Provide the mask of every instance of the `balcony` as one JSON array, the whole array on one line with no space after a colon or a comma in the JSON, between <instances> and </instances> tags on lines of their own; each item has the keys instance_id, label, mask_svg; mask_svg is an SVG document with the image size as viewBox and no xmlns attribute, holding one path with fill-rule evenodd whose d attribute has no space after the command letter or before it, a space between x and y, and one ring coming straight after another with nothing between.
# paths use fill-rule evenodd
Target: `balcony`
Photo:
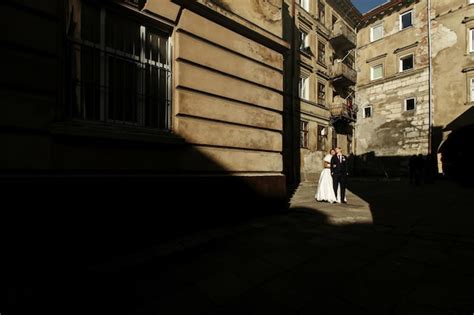
<instances>
[{"instance_id":1,"label":"balcony","mask_svg":"<svg viewBox=\"0 0 474 315\"><path fill-rule=\"evenodd\" d=\"M339 21L334 24L330 39L330 41L334 49L344 51L355 48L357 43L356 33L353 31L341 21Z\"/></svg>"},{"instance_id":2,"label":"balcony","mask_svg":"<svg viewBox=\"0 0 474 315\"><path fill-rule=\"evenodd\" d=\"M331 121L334 125L334 123L339 121L354 122L356 121L357 117L358 106L356 104L344 103L334 103L329 106L329 109L331 117Z\"/></svg>"},{"instance_id":3,"label":"balcony","mask_svg":"<svg viewBox=\"0 0 474 315\"><path fill-rule=\"evenodd\" d=\"M343 62L337 62L333 64L331 74L331 79L333 86L346 87L356 84L357 74L355 70L347 65Z\"/></svg>"}]
</instances>

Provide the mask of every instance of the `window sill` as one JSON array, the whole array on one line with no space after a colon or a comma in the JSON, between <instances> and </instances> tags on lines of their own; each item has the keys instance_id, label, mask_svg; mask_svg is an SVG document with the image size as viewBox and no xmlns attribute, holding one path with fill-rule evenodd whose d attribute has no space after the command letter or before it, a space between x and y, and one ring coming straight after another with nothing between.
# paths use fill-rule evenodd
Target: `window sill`
<instances>
[{"instance_id":1,"label":"window sill","mask_svg":"<svg viewBox=\"0 0 474 315\"><path fill-rule=\"evenodd\" d=\"M400 32L414 28L414 25L412 25L401 29L399 29L399 33Z\"/></svg>"},{"instance_id":2,"label":"window sill","mask_svg":"<svg viewBox=\"0 0 474 315\"><path fill-rule=\"evenodd\" d=\"M72 121L70 122L59 122L52 124L49 128L50 134L58 136L84 137L89 138L108 139L122 141L149 143L172 144L184 144L185 140L175 135L170 132L125 126L120 126L90 122Z\"/></svg>"}]
</instances>

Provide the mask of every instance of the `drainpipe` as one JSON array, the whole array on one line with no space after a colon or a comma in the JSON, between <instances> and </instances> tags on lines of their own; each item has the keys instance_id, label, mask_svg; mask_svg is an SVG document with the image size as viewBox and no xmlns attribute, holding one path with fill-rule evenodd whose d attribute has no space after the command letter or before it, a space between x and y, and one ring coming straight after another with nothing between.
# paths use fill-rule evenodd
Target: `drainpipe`
<instances>
[{"instance_id":1,"label":"drainpipe","mask_svg":"<svg viewBox=\"0 0 474 315\"><path fill-rule=\"evenodd\" d=\"M432 68L432 44L431 21L431 0L427 0L428 28L428 46L429 68L429 97L428 102L429 128L428 151L430 155L432 152L432 131L433 120L432 91L432 85L433 81L432 77L433 73Z\"/></svg>"}]
</instances>

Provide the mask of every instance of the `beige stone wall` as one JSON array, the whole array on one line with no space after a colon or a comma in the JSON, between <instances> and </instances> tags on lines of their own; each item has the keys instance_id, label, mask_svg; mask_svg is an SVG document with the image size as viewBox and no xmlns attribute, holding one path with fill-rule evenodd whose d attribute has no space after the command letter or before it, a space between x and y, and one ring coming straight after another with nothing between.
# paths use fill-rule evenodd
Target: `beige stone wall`
<instances>
[{"instance_id":1,"label":"beige stone wall","mask_svg":"<svg viewBox=\"0 0 474 315\"><path fill-rule=\"evenodd\" d=\"M188 10L184 10L173 37L174 47L174 82L173 131L201 152L224 167L229 172L260 172L278 174L282 173L282 144L283 76L282 71L283 59L281 54Z\"/></svg>"},{"instance_id":2,"label":"beige stone wall","mask_svg":"<svg viewBox=\"0 0 474 315\"><path fill-rule=\"evenodd\" d=\"M358 89L357 96L360 104L372 105L372 117L364 118L361 110L358 117L356 131L356 143L358 155L374 152L377 156L408 156L414 154L426 154L428 150L428 70L424 68L411 75L386 81L380 84ZM414 97L416 100L416 110L407 112L404 107L404 99Z\"/></svg>"},{"instance_id":3,"label":"beige stone wall","mask_svg":"<svg viewBox=\"0 0 474 315\"><path fill-rule=\"evenodd\" d=\"M325 5L325 18L322 22L318 17L319 13L318 10L317 1L309 1L309 10L307 11L298 4L296 6L296 28L308 34L308 41L310 53L299 51L298 57L300 66L298 72L299 77L308 78L309 82L309 91L307 99L301 99L298 106L301 120L308 122L308 133L309 143L308 148L300 148L300 156L301 180L314 182L319 179L319 175L323 168L322 160L333 143L332 138L332 129L330 121L331 116L329 110L330 106L340 99L333 97L333 87L331 81L333 56L336 51L330 42L330 38L332 29L332 18L333 16L355 32L350 23L338 8L334 7L331 1L324 1ZM327 128L324 150L319 150L317 140L318 139L317 130L318 126L323 126ZM348 154L347 149L347 135L337 135L337 144L342 147L344 152ZM318 62L318 43L324 43L325 47L325 57L323 62ZM318 98L318 83L322 83L326 86L324 102Z\"/></svg>"},{"instance_id":4,"label":"beige stone wall","mask_svg":"<svg viewBox=\"0 0 474 315\"><path fill-rule=\"evenodd\" d=\"M376 156L393 157L404 157L414 154L424 154L428 152L429 125L428 114L429 83L428 67L429 63L427 39L427 14L426 1L421 1L402 7L396 7L392 12L360 29L358 37L357 68L358 72L357 93L357 102L360 107L358 115L356 130L356 154L361 155L373 152ZM400 31L400 14L413 9L413 26ZM383 22L384 32L384 38L370 43L370 28ZM400 72L400 58L413 53L414 59L414 69ZM383 79L371 80L371 67L382 63L384 67ZM416 109L408 112L405 108L405 101L409 98L415 98L416 104ZM372 117L364 118L363 111L366 106L372 106Z\"/></svg>"},{"instance_id":5,"label":"beige stone wall","mask_svg":"<svg viewBox=\"0 0 474 315\"><path fill-rule=\"evenodd\" d=\"M198 0L196 1L210 7L217 11L224 11L230 12L253 23L262 29L267 31L281 38L282 36L282 0L241 0L237 1L233 0Z\"/></svg>"},{"instance_id":6,"label":"beige stone wall","mask_svg":"<svg viewBox=\"0 0 474 315\"><path fill-rule=\"evenodd\" d=\"M443 130L442 136L444 140L451 130L445 130L446 126L459 117L474 104L470 100L470 93L469 79L474 77L474 71L462 71L468 68L474 67L474 54L469 52L468 47L469 43L468 30L474 27L474 21L462 22L465 18L474 16L474 5L468 5L467 0L454 0L450 1L444 0L433 1L432 25L433 49L433 91L434 113L433 121L434 127ZM434 144L433 150L438 150L439 141Z\"/></svg>"}]
</instances>

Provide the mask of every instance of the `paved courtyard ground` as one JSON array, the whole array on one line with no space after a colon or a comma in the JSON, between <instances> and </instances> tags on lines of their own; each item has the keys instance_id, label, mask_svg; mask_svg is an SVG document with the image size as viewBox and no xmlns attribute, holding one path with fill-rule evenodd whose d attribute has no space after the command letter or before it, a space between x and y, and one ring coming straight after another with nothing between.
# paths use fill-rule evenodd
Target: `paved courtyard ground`
<instances>
[{"instance_id":1,"label":"paved courtyard ground","mask_svg":"<svg viewBox=\"0 0 474 315\"><path fill-rule=\"evenodd\" d=\"M99 264L84 274L58 290L68 290L68 304L70 308L85 314L363 314L474 314L474 209L472 201L474 191L446 181L418 187L403 181L374 181L352 180L347 204L318 203L314 199L315 185L303 183L292 198L290 212L283 214L258 218L241 224L195 233L122 259L118 262Z\"/></svg>"}]
</instances>

